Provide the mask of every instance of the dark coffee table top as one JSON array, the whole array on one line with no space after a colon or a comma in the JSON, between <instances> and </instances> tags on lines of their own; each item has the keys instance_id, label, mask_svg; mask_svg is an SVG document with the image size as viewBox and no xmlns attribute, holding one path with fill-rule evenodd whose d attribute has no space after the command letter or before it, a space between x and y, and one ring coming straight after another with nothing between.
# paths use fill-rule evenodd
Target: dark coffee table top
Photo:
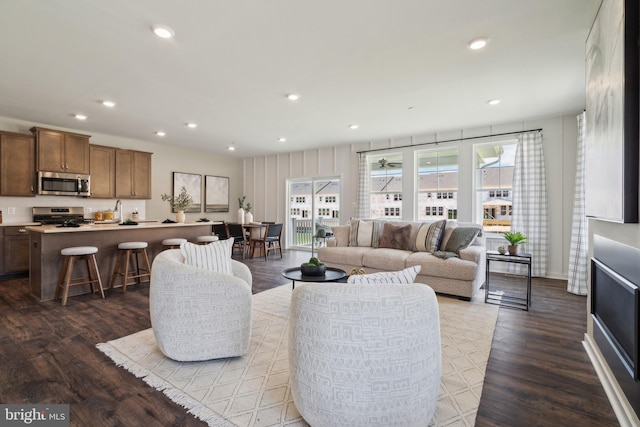
<instances>
[{"instance_id":1,"label":"dark coffee table top","mask_svg":"<svg viewBox=\"0 0 640 427\"><path fill-rule=\"evenodd\" d=\"M321 276L308 276L302 275L300 267L293 267L282 270L282 275L286 278L293 281L314 282L337 282L347 277L347 273L340 269L329 267L327 267L325 275Z\"/></svg>"}]
</instances>

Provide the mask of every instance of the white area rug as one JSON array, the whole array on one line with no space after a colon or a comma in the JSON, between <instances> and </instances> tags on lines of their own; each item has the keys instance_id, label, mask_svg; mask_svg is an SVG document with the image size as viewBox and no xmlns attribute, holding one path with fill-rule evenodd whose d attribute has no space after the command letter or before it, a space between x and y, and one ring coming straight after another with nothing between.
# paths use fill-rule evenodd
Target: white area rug
<instances>
[{"instance_id":1,"label":"white area rug","mask_svg":"<svg viewBox=\"0 0 640 427\"><path fill-rule=\"evenodd\" d=\"M157 346L152 330L148 329L122 338L96 345L117 364L142 379L151 386L164 392L170 399L186 408L188 412L212 426L307 426L295 407L288 382L288 357L287 350L289 305L292 286L286 285L253 295L253 304L251 345L245 357L201 362L177 362L163 356ZM485 372L498 313L498 306L460 301L452 298L438 297L440 314L443 358L442 381L435 415L430 426L473 426L480 400Z\"/></svg>"}]
</instances>

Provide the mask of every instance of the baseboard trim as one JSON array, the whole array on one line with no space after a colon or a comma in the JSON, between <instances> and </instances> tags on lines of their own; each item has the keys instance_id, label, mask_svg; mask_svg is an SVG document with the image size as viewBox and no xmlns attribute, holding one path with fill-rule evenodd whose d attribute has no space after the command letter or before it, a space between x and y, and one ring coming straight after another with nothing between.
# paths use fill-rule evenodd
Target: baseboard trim
<instances>
[{"instance_id":1,"label":"baseboard trim","mask_svg":"<svg viewBox=\"0 0 640 427\"><path fill-rule=\"evenodd\" d=\"M583 343L585 349L608 398L621 427L636 427L640 425L640 420L636 415L617 385L600 353L589 336L585 333Z\"/></svg>"}]
</instances>

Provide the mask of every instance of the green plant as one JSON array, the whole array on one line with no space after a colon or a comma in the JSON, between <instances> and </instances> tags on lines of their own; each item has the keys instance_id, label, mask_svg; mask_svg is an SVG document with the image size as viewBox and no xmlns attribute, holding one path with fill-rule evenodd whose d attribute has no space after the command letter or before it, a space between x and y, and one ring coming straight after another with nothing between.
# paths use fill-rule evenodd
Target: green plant
<instances>
[{"instance_id":1,"label":"green plant","mask_svg":"<svg viewBox=\"0 0 640 427\"><path fill-rule=\"evenodd\" d=\"M238 197L239 207L241 209L245 209L244 204L244 203L246 199L246 195L239 198Z\"/></svg>"},{"instance_id":2,"label":"green plant","mask_svg":"<svg viewBox=\"0 0 640 427\"><path fill-rule=\"evenodd\" d=\"M172 197L167 194L162 194L160 198L164 201L168 201L172 209L178 211L182 211L186 210L193 201L192 197L187 193L186 187L183 186L178 196Z\"/></svg>"},{"instance_id":3,"label":"green plant","mask_svg":"<svg viewBox=\"0 0 640 427\"><path fill-rule=\"evenodd\" d=\"M252 208L251 203L248 202L244 208L244 209L247 213L251 211Z\"/></svg>"},{"instance_id":4,"label":"green plant","mask_svg":"<svg viewBox=\"0 0 640 427\"><path fill-rule=\"evenodd\" d=\"M323 266L324 264L316 257L311 257L308 262L303 264L303 266L309 267L318 266Z\"/></svg>"},{"instance_id":5,"label":"green plant","mask_svg":"<svg viewBox=\"0 0 640 427\"><path fill-rule=\"evenodd\" d=\"M523 234L520 232L506 232L501 235L508 241L511 246L514 246L522 244L527 243L527 237Z\"/></svg>"}]
</instances>

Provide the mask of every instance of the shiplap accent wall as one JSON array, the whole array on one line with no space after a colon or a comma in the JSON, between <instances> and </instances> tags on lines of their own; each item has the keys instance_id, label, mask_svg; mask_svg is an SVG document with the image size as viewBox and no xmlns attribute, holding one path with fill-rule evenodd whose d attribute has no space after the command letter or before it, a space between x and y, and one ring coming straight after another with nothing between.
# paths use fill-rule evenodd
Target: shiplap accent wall
<instances>
[{"instance_id":1,"label":"shiplap accent wall","mask_svg":"<svg viewBox=\"0 0 640 427\"><path fill-rule=\"evenodd\" d=\"M341 180L341 223L346 223L355 212L358 164L358 151L386 148L391 152L402 152L404 156L403 171L405 177L415 175L414 151L434 148L433 145L419 146L423 143L543 128L549 202L550 238L548 277L563 279L567 277L574 179L577 131L576 113L567 115L528 120L506 124L490 125L466 129L361 142L346 141L340 145L309 150L244 158L244 193L255 208L253 212L255 220L267 220L287 223L287 179L338 176ZM470 221L473 205L473 144L491 140L482 139L438 144L438 148L459 147L459 194L458 201L459 221ZM406 178L403 182L403 220L413 220L415 197L412 180Z\"/></svg>"}]
</instances>

